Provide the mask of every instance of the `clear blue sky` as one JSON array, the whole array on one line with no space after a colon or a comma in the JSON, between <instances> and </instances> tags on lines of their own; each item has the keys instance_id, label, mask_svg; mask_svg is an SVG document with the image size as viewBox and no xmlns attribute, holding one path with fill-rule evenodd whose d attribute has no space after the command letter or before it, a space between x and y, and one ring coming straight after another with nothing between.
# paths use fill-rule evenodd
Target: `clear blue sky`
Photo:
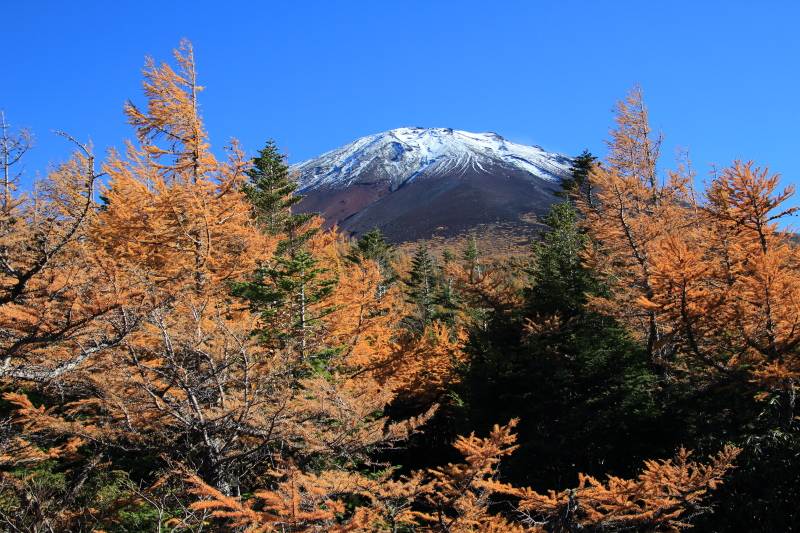
<instances>
[{"instance_id":1,"label":"clear blue sky","mask_svg":"<svg viewBox=\"0 0 800 533\"><path fill-rule=\"evenodd\" d=\"M37 135L37 146L27 163L28 178L68 153L68 145L49 131L63 129L82 139L91 138L100 152L133 136L120 110L127 97L141 102L140 72L145 54L166 60L182 36L194 41L201 82L207 89L202 96L203 113L214 145L218 148L234 135L251 151L273 137L295 163L367 134L406 125L494 131L513 140L538 144L548 149L574 155L585 147L602 155L614 104L636 82L643 86L654 126L666 134L665 165L670 164L676 146L688 146L702 178L712 162L723 166L735 158L753 159L783 174L787 182L800 180L800 29L800 2L792 1L468 1L357 1L211 2L195 0L56 2L2 2L0 106L15 125L29 126Z\"/></svg>"}]
</instances>

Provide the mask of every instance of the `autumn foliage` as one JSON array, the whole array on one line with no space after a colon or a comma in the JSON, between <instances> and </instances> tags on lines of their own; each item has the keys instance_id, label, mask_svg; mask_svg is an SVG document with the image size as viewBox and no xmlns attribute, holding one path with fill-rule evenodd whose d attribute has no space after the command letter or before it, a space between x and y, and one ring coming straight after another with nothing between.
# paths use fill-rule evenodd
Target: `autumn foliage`
<instances>
[{"instance_id":1,"label":"autumn foliage","mask_svg":"<svg viewBox=\"0 0 800 533\"><path fill-rule=\"evenodd\" d=\"M669 372L726 372L741 367L749 368L754 377L781 389L797 378L796 348L800 340L798 298L798 250L778 223L798 209L784 205L793 193L793 188L779 189L778 176L750 162L738 162L713 174L704 196L692 190L692 175L685 164L662 181L655 174L659 140L651 139L646 110L638 89L619 105L617 129L613 132L608 163L594 168L589 177L597 195L597 205L582 204L588 230L595 245L588 260L605 275L615 280L613 296L594 302L626 319L645 341L653 361Z\"/></svg>"},{"instance_id":2,"label":"autumn foliage","mask_svg":"<svg viewBox=\"0 0 800 533\"><path fill-rule=\"evenodd\" d=\"M709 507L709 496L732 467L739 450L727 446L706 463L694 462L683 448L673 460L648 460L636 478L579 476L577 488L543 493L504 482L503 461L517 449L516 419L484 436L460 436L453 443L462 461L412 470L387 462L387 453L424 429L470 362L465 351L470 327L484 327L487 314L521 306L520 289L498 267L479 264L474 250L440 269L440 294L416 306L387 275L388 265L373 258L354 260L347 240L312 217L292 219L289 209L294 200L257 202L252 161L234 140L220 157L213 152L202 121L193 48L183 42L172 65L147 59L144 71L145 105L124 105L135 139L102 162L102 180L90 147L75 141L76 153L25 196L8 189L0 217L0 381L8 419L0 422L0 517L9 528L36 530L104 530L119 526L125 510L147 508L158 528L260 531L556 531L630 529L677 530ZM584 261L612 282L609 296L595 297L590 304L624 320L646 345L654 364L668 373L723 372L742 364L771 390L791 394L800 369L795 349L800 341L798 254L777 225L790 191L777 192L777 177L749 163L738 163L716 175L703 199L695 198L689 174L675 172L663 184L655 175L659 141L651 139L641 95L636 91L620 106L609 159L590 173L593 196L583 207L584 224L593 246ZM80 496L101 477L113 489L91 498ZM62 479L62 491L45 490L39 480L45 473ZM403 416L389 414L401 402ZM127 467L124 480L112 477Z\"/></svg>"}]
</instances>

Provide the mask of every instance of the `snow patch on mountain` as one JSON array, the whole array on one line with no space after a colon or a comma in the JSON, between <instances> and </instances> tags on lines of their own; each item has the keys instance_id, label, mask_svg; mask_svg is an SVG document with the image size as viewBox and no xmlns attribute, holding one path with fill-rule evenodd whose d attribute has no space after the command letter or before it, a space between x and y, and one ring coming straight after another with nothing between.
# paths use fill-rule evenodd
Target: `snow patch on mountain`
<instances>
[{"instance_id":1,"label":"snow patch on mountain","mask_svg":"<svg viewBox=\"0 0 800 533\"><path fill-rule=\"evenodd\" d=\"M455 175L473 172L493 172L502 167L522 170L547 181L557 181L567 174L571 161L569 157L546 151L537 146L529 146L511 142L495 133L475 133L447 128L418 128L404 127L360 138L340 148L328 152L318 157L292 166L292 170L298 177L300 192L322 188L345 188L365 176L389 181L392 191L413 180L444 174Z\"/></svg>"}]
</instances>

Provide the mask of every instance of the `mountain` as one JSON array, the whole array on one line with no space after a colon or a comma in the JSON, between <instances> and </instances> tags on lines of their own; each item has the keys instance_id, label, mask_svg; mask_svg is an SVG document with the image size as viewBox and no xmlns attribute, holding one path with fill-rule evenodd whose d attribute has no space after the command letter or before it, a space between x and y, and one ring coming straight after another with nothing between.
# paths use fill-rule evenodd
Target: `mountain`
<instances>
[{"instance_id":1,"label":"mountain","mask_svg":"<svg viewBox=\"0 0 800 533\"><path fill-rule=\"evenodd\" d=\"M571 159L563 155L548 152L539 147L513 143L494 133L474 133L446 128L400 128L358 139L344 146L293 166L292 170L299 182L299 193L305 196L298 210L320 212L327 222L357 235L377 227L393 242L409 241L434 236L454 236L479 226L498 224L522 229L531 227L531 215L541 216L556 199L554 193L570 167Z\"/></svg>"}]
</instances>

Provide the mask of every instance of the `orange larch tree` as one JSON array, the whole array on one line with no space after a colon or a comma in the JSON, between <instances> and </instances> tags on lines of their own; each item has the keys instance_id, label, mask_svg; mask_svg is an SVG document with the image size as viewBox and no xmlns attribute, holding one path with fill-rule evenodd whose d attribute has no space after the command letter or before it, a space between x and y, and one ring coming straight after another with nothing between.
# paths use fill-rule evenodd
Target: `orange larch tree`
<instances>
[{"instance_id":1,"label":"orange larch tree","mask_svg":"<svg viewBox=\"0 0 800 533\"><path fill-rule=\"evenodd\" d=\"M693 174L684 166L660 182L655 169L658 142L649 141L646 110L637 89L618 107L617 128L612 133L611 150L606 164L595 167L589 175L595 194L593 205L581 203L586 228L594 245L587 262L605 277L611 296L592 300L599 309L623 317L646 341L651 357L667 369L709 378L717 374L744 371L782 397L787 421L793 419L794 393L800 367L797 355L800 333L798 248L791 241L789 233L780 227L781 221L797 212L797 207L786 207L794 188L779 189L779 176L748 162L737 162L713 175L704 195L696 195L692 187Z\"/></svg>"},{"instance_id":2,"label":"orange larch tree","mask_svg":"<svg viewBox=\"0 0 800 533\"><path fill-rule=\"evenodd\" d=\"M331 281L344 280L322 300L301 310L313 315L315 306L326 309L312 331L304 325L300 333L304 350L262 343L256 332L270 326L243 301L231 295L231 282L246 278L262 264L271 262L280 236L261 232L242 188L249 163L234 143L222 163L211 153L197 108L197 87L192 49L186 42L176 56L178 69L148 60L144 83L149 105L143 110L129 103L125 110L136 130L139 145L129 144L124 157L113 153L105 167L110 179L102 194L106 204L93 212L84 240L86 248L103 254L105 265L115 276L115 287L125 287L126 298L140 303L124 316L137 326L126 338L71 373L70 380L83 383L86 390L73 400L45 411L15 396L18 420L33 434L65 438L79 437L103 447L137 450L165 465L180 463L226 494L237 492L242 484L262 475L265 467L290 456L303 469L307 464L351 466L368 460L370 451L403 439L425 419L390 422L378 415L395 396L395 389L375 377L373 362L393 350L389 296L377 297L378 270L374 264L353 265L343 260L335 233L318 233L306 247L324 266ZM328 350L330 356L322 368L310 368L305 354L312 351Z\"/></svg>"},{"instance_id":3,"label":"orange larch tree","mask_svg":"<svg viewBox=\"0 0 800 533\"><path fill-rule=\"evenodd\" d=\"M634 304L641 298L651 298L653 293L653 248L670 233L681 232L686 223L685 207L690 197L688 193L688 179L682 174L672 173L664 183L658 175L657 168L661 138L653 138L648 120L648 112L643 102L641 90L637 87L617 107L616 128L612 130L607 162L591 169L589 179L595 194L592 202L578 201L594 243L587 258L589 265L607 279L615 280L611 285L612 293L608 298L595 298L593 304L605 312L609 312L626 321L643 340L654 364L663 368L671 362L675 351L656 311Z\"/></svg>"},{"instance_id":4,"label":"orange larch tree","mask_svg":"<svg viewBox=\"0 0 800 533\"><path fill-rule=\"evenodd\" d=\"M57 378L75 368L88 358L118 343L134 327L134 319L127 314L124 304L126 300L135 306L135 300L129 299L105 256L87 241L95 215L94 194L98 177L90 147L78 143L79 149L68 162L54 168L29 197L13 196L0 215L0 378L44 383Z\"/></svg>"},{"instance_id":5,"label":"orange larch tree","mask_svg":"<svg viewBox=\"0 0 800 533\"><path fill-rule=\"evenodd\" d=\"M342 472L326 472L321 475L304 473L289 465L280 469L281 482L276 489L256 491L251 499L228 497L195 476L188 477L198 501L191 508L211 511L211 517L247 531L396 531L405 529L446 533L517 532L613 531L623 529L640 529L650 531L675 531L689 527L692 519L709 509L707 502L709 491L717 488L739 452L737 448L727 447L706 464L691 461L689 452L681 449L674 460L647 461L640 475L633 480L610 476L606 483L581 473L578 488L541 494L529 488L519 488L499 481L501 460L516 450L515 419L505 426L495 426L488 437L459 437L453 445L465 457L463 462L418 472L392 481L386 472L374 477ZM356 496L361 503L348 511L344 503Z\"/></svg>"},{"instance_id":6,"label":"orange larch tree","mask_svg":"<svg viewBox=\"0 0 800 533\"><path fill-rule=\"evenodd\" d=\"M548 531L563 532L579 530L614 531L633 529L648 531L675 531L691 527L689 522L698 515L710 510L706 502L709 492L721 484L724 476L731 468L740 450L727 446L706 464L690 461L690 453L682 448L672 460L646 461L642 472L636 479L624 479L609 475L606 483L581 473L578 488L558 492L550 491L546 496L529 489L523 489L518 492L520 499L519 508L527 517L526 523L545 523Z\"/></svg>"},{"instance_id":7,"label":"orange larch tree","mask_svg":"<svg viewBox=\"0 0 800 533\"><path fill-rule=\"evenodd\" d=\"M746 367L753 372L755 377L791 398L800 369L797 350L800 339L800 275L798 251L787 232L779 228L778 223L798 209L783 207L794 191L790 188L778 191L778 176L750 163L737 162L714 177L694 225L662 242L654 255L654 289L651 297L642 300L642 306L657 311L675 332L674 339L684 351L719 372Z\"/></svg>"}]
</instances>

